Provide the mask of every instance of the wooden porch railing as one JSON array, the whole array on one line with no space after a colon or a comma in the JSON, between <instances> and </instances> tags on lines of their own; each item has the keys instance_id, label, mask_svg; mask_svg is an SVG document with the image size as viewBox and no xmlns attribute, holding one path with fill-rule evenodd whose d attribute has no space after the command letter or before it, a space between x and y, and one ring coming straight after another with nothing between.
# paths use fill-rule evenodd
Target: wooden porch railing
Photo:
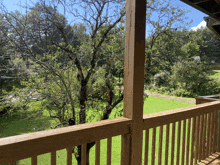
<instances>
[{"instance_id":1,"label":"wooden porch railing","mask_svg":"<svg viewBox=\"0 0 220 165\"><path fill-rule=\"evenodd\" d=\"M143 163L141 163L146 165L149 164L153 165L155 164L176 165L180 164L185 165L193 165L202 161L207 163L212 160L205 160L210 156L218 157L220 149L220 132L216 137L217 127L217 111L220 110L220 101L216 101L214 102L206 103L189 107L172 110L163 112L144 115L143 118L142 129L145 133L145 145ZM16 161L31 157L31 161L32 165L37 165L37 156L46 153L51 153L51 164L56 165L56 151L62 149L67 149L67 164L72 165L72 147L75 146L82 145L82 165L86 165L86 144L94 141L96 142L95 163L96 165L100 165L100 140L107 138L107 165L111 165L111 139L113 136L122 135L122 142L122 146L130 146L124 143L130 143L130 139L132 138L132 133L130 129L133 121L124 117L123 117L79 125L38 132L4 138L0 139L0 164L10 163L10 164L15 165ZM121 154L121 164L129 163L130 158L128 152L130 148L122 147Z\"/></svg>"},{"instance_id":2,"label":"wooden porch railing","mask_svg":"<svg viewBox=\"0 0 220 165\"><path fill-rule=\"evenodd\" d=\"M180 164L185 165L193 165L198 163L205 159L212 154L218 154L217 151L220 151L220 143L219 139L220 135L216 136L217 130L220 130L217 127L217 111L220 110L220 101L215 101L217 102L206 103L189 107L167 111L165 112L149 114L144 116L144 129L146 130L145 137L145 165L150 163L154 165L157 160L159 164L171 165L175 164L176 165ZM156 134L158 137L158 133L159 133L159 143L155 146L156 138ZM157 131L156 127L159 127L159 132ZM152 145L149 145L150 140ZM166 143L164 146L162 142ZM165 138L163 135L165 132ZM156 155L154 154L158 151ZM165 128L165 131L162 130ZM148 138L151 137L151 140Z\"/></svg>"},{"instance_id":3,"label":"wooden porch railing","mask_svg":"<svg viewBox=\"0 0 220 165\"><path fill-rule=\"evenodd\" d=\"M15 165L16 161L27 158L31 158L31 165L37 165L37 156L43 154L47 153L51 153L51 165L56 165L56 151L62 149L67 149L67 165L72 165L72 147L75 146L82 145L82 165L86 165L86 144L92 142L96 141L96 156L95 160L96 164L100 164L100 140L107 138L107 165L111 165L111 139L113 136L129 134L130 130L129 128L132 120L122 117L119 118L106 120L92 123L88 123L80 125L72 126L50 130L43 131L21 135L3 138L0 139L0 164L10 163L10 165Z\"/></svg>"}]
</instances>

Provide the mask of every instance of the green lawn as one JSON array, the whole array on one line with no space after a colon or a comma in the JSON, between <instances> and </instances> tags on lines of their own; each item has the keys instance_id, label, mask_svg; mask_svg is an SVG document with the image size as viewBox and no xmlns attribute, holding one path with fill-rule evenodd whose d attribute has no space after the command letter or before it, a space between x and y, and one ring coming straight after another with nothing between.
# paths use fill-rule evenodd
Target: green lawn
<instances>
[{"instance_id":1,"label":"green lawn","mask_svg":"<svg viewBox=\"0 0 220 165\"><path fill-rule=\"evenodd\" d=\"M44 110L42 114L37 114L32 118L25 120L20 120L21 118L25 118L33 114L37 113L39 104L39 102L33 102L30 109L24 113L22 117L20 112L16 114L11 117L4 117L0 118L0 125L2 129L0 131L0 137L5 137L33 132L38 130L43 127L46 127L43 129L51 129L49 128L59 122L54 119L50 119L48 111ZM144 114L146 114L164 111L193 105L195 104L170 100L165 99L161 98L149 97L145 100L144 107ZM112 138L112 165L120 164L121 150L121 136L117 136ZM101 163L102 165L106 164L107 140L101 140ZM65 149L57 151L57 164L60 165L66 164L66 150ZM42 165L46 165L50 164L50 154L38 155L38 164ZM92 147L90 154L90 164L93 165L95 158L95 147ZM17 162L18 165L26 165L31 164L31 159L30 158L18 161ZM113 118L115 112L114 110L109 118ZM76 164L76 161L73 155L73 164ZM164 129L163 137L165 138L165 128ZM157 145L159 138L157 134ZM165 145L165 139L163 141L163 145ZM150 134L151 136L151 129ZM151 137L150 140L151 143Z\"/></svg>"},{"instance_id":2,"label":"green lawn","mask_svg":"<svg viewBox=\"0 0 220 165\"><path fill-rule=\"evenodd\" d=\"M220 78L220 70L211 70L210 73L211 74L210 77L215 78Z\"/></svg>"}]
</instances>

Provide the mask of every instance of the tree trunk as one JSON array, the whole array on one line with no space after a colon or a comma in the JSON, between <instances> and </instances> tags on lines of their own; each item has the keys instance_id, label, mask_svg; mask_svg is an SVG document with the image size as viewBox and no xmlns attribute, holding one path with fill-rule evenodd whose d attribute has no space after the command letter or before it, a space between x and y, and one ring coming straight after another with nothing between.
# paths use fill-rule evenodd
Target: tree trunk
<instances>
[{"instance_id":1,"label":"tree trunk","mask_svg":"<svg viewBox=\"0 0 220 165\"><path fill-rule=\"evenodd\" d=\"M86 122L86 116L85 111L86 107L87 93L87 82L84 81L86 80L82 80L81 83L80 98L79 97L80 107L80 124L82 124Z\"/></svg>"},{"instance_id":2,"label":"tree trunk","mask_svg":"<svg viewBox=\"0 0 220 165\"><path fill-rule=\"evenodd\" d=\"M81 153L81 146L77 146L78 148L78 153L79 154L75 155L76 161L77 159L77 164L80 165L81 165L82 160ZM89 156L90 150L95 144L95 142L91 142L93 143L88 143L87 146L87 163L85 164L89 165ZM73 147L73 151L74 153L74 149Z\"/></svg>"},{"instance_id":3,"label":"tree trunk","mask_svg":"<svg viewBox=\"0 0 220 165\"><path fill-rule=\"evenodd\" d=\"M147 53L147 57L146 60L147 58L146 63L146 72L145 75L146 73L145 80L145 81L148 85L150 82L151 68L151 59L152 61L150 52Z\"/></svg>"}]
</instances>

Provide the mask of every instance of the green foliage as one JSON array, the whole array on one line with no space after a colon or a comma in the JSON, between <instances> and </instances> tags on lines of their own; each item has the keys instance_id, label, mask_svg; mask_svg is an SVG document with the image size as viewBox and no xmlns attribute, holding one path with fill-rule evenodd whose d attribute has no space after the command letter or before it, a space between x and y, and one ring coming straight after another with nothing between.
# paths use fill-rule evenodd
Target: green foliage
<instances>
[{"instance_id":1,"label":"green foliage","mask_svg":"<svg viewBox=\"0 0 220 165\"><path fill-rule=\"evenodd\" d=\"M169 81L166 83L164 83L151 89L155 90L162 93L167 92L172 95L186 97L194 97L200 95L211 95L216 94L220 92L219 83L216 79L210 78L207 72L207 71L202 63L195 60L192 60L188 61L184 61L176 63L171 69L171 74L169 78L167 80Z\"/></svg>"},{"instance_id":2,"label":"green foliage","mask_svg":"<svg viewBox=\"0 0 220 165\"><path fill-rule=\"evenodd\" d=\"M154 86L159 86L157 87L164 86L168 85L169 79L169 73L165 71L163 72L161 72L155 75L154 78Z\"/></svg>"}]
</instances>

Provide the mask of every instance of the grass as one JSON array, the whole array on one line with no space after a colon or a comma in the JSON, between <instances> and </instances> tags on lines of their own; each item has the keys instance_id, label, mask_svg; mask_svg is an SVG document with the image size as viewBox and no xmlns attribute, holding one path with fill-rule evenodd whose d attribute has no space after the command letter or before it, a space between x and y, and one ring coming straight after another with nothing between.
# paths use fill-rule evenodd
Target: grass
<instances>
[{"instance_id":1,"label":"grass","mask_svg":"<svg viewBox=\"0 0 220 165\"><path fill-rule=\"evenodd\" d=\"M220 70L212 70L208 72L212 75L209 76L212 78L220 78Z\"/></svg>"},{"instance_id":2,"label":"grass","mask_svg":"<svg viewBox=\"0 0 220 165\"><path fill-rule=\"evenodd\" d=\"M207 72L209 73L211 78L220 78L220 63L214 63L216 64L212 64L209 71Z\"/></svg>"},{"instance_id":3,"label":"grass","mask_svg":"<svg viewBox=\"0 0 220 165\"><path fill-rule=\"evenodd\" d=\"M34 102L29 106L32 107L23 113L23 114L19 112L10 117L4 117L0 118L1 127L0 134L0 138L5 137L33 132L36 132L39 128L46 127L43 129L50 129L51 126L55 125L59 122L54 119L50 119L49 114L47 110L42 110L42 114L38 114L32 118L25 120L20 119L25 118L37 112L40 102ZM145 100L144 107L144 114L146 114L164 111L179 108L190 106L195 104L164 99L162 98L150 97L150 96ZM112 138L112 165L120 164L121 150L121 136L117 136ZM101 163L102 165L106 164L107 140L101 140ZM60 165L66 164L66 150L65 149L57 151L57 164ZM38 157L38 164L42 165L46 165L50 164L50 155L49 153L40 155ZM95 161L95 147L93 147L90 152L90 164L93 165ZM18 165L26 165L31 164L31 159L30 158L18 161L17 162ZM163 144L165 144L165 131L163 134ZM77 163L73 155L73 164ZM115 111L113 113L109 118L113 118ZM157 136L157 143L158 141L158 134ZM152 132L150 129L150 134ZM164 156L164 150L163 153ZM151 137L150 140L151 141Z\"/></svg>"},{"instance_id":4,"label":"grass","mask_svg":"<svg viewBox=\"0 0 220 165\"><path fill-rule=\"evenodd\" d=\"M176 97L178 97L174 95L170 95L169 92L160 92L159 94L159 92L147 89L145 91L156 94L158 94L170 96ZM195 98L184 97L178 96L180 98L185 98L193 100L195 100Z\"/></svg>"}]
</instances>

